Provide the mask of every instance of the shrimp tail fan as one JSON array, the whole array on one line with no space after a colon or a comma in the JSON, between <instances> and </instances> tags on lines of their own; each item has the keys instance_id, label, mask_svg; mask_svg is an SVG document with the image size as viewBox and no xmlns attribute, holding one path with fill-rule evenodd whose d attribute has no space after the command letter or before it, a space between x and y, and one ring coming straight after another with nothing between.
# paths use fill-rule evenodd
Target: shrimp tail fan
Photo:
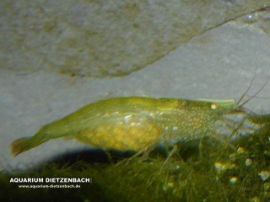
<instances>
[{"instance_id":1,"label":"shrimp tail fan","mask_svg":"<svg viewBox=\"0 0 270 202\"><path fill-rule=\"evenodd\" d=\"M26 137L20 138L11 143L10 149L11 147L11 153L13 156L17 156L19 154L29 150L49 140L44 133L42 129L40 132L39 132L35 135L31 137Z\"/></svg>"},{"instance_id":2,"label":"shrimp tail fan","mask_svg":"<svg viewBox=\"0 0 270 202\"><path fill-rule=\"evenodd\" d=\"M25 138L21 138L14 141L11 145L11 152L13 156L16 156L21 153L29 150L34 147L33 144L32 140L31 142L31 137L23 137Z\"/></svg>"}]
</instances>

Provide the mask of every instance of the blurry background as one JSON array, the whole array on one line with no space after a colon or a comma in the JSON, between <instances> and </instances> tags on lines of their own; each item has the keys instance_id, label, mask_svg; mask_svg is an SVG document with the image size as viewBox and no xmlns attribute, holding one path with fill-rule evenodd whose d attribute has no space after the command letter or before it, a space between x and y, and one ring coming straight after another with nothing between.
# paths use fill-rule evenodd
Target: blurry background
<instances>
[{"instance_id":1,"label":"blurry background","mask_svg":"<svg viewBox=\"0 0 270 202\"><path fill-rule=\"evenodd\" d=\"M238 100L249 86L252 80L256 76L248 95L253 96L270 78L270 10L261 8L270 5L269 1L225 1L208 1L208 4L186 4L182 7L174 1L162 4L157 1L148 1L147 5L132 4L125 12L129 13L138 9L129 20L121 9L126 8L121 0L119 4L104 4L102 0L98 2L76 1L76 11L70 13L78 18L73 18L67 14L69 6L75 5L74 1L70 0L63 4L50 1L37 1L31 6L23 1L1 1L0 12L0 113L0 169L16 168L23 169L56 155L77 148L90 147L73 141L60 139L48 142L15 158L10 156L9 146L11 142L18 138L33 135L44 125L63 117L85 105L103 98L122 96L141 96L187 98L193 99L198 98L233 99ZM270 113L269 97L270 87L270 82L264 88L260 94L249 102L246 107L258 113ZM95 28L107 33L101 35L94 33L83 27L91 28L95 25L99 25ZM133 21L135 15L138 23L130 27L127 23ZM108 14L103 16L103 12L112 13L115 18ZM148 24L153 18L153 28ZM144 21L141 15L150 17ZM50 18L42 18L41 13ZM93 20L85 23L85 18ZM175 9L169 10L176 3ZM176 8L185 9L178 12ZM84 11L87 6L89 12ZM58 13L53 16L49 13ZM158 12L162 17L158 18ZM108 19L114 19L111 23ZM70 23L69 19L75 20ZM138 28L140 33L136 34Z\"/></svg>"}]
</instances>

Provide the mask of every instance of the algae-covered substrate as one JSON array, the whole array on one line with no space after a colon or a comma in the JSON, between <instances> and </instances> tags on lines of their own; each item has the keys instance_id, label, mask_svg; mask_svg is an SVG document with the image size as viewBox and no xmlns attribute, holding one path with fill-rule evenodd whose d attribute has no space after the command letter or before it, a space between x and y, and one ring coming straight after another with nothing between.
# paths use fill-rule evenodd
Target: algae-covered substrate
<instances>
[{"instance_id":1,"label":"algae-covered substrate","mask_svg":"<svg viewBox=\"0 0 270 202\"><path fill-rule=\"evenodd\" d=\"M15 170L0 174L0 184L1 188L0 201L36 200L45 201L269 201L270 195L270 114L265 115L252 115L253 121L263 126L251 135L243 136L228 144L219 141L214 138L207 138L179 143L177 151L169 158L163 148L137 157L127 158L133 154L132 152L125 152L111 151L106 153L101 150L82 151L77 153L72 153L57 157L53 160L28 171L21 171ZM92 182L84 183L41 183L22 183L10 182L10 180L23 179L27 178L42 179L67 178L89 178ZM19 185L52 185L79 184L81 188L18 188Z\"/></svg>"}]
</instances>

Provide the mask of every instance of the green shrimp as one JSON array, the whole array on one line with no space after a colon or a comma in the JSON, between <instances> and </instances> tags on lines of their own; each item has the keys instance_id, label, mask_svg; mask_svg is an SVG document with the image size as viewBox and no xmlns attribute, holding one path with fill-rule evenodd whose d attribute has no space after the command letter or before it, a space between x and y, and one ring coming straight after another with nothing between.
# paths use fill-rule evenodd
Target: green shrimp
<instances>
[{"instance_id":1,"label":"green shrimp","mask_svg":"<svg viewBox=\"0 0 270 202\"><path fill-rule=\"evenodd\" d=\"M138 151L155 144L166 141L192 140L197 138L201 138L206 135L214 135L216 128L216 121L223 118L224 113L229 113L241 110L233 100L214 100L200 99L196 100L165 98L133 97L117 97L103 100L87 105L65 117L42 127L34 136L21 138L14 141L11 145L11 153L15 156L52 139L61 138L73 138L79 141L98 148L124 150L133 150Z\"/></svg>"}]
</instances>

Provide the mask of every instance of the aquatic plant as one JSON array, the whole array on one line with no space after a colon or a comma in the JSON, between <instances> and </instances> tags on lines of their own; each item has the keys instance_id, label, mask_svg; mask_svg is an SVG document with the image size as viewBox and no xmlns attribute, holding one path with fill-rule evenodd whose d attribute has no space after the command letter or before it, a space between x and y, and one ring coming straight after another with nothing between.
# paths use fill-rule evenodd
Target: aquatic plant
<instances>
[{"instance_id":1,"label":"aquatic plant","mask_svg":"<svg viewBox=\"0 0 270 202\"><path fill-rule=\"evenodd\" d=\"M270 131L270 114L260 115L251 114L249 118L262 126L251 135L241 136L229 144L225 144L212 138L203 138L203 141L192 140L182 143L167 162L164 166L165 156L159 155L155 152L146 156L138 156L129 161L125 160L118 161L115 165L114 161L90 160L84 159L83 156L91 157L91 153L96 156L96 152L90 151L85 155L81 152L63 157L60 157L52 162L47 162L32 170L28 170L23 172L14 170L12 175L1 173L0 178L0 201L15 201L20 199L31 200L38 198L43 201L54 200L108 201L268 201L270 198L269 192L270 154L270 143L269 139ZM81 184L81 188L77 189L34 189L18 188L22 183L8 183L11 177L23 178L32 177L87 177L92 178L92 183ZM119 157L119 153L111 152L112 158ZM29 185L36 185L32 183Z\"/></svg>"}]
</instances>

